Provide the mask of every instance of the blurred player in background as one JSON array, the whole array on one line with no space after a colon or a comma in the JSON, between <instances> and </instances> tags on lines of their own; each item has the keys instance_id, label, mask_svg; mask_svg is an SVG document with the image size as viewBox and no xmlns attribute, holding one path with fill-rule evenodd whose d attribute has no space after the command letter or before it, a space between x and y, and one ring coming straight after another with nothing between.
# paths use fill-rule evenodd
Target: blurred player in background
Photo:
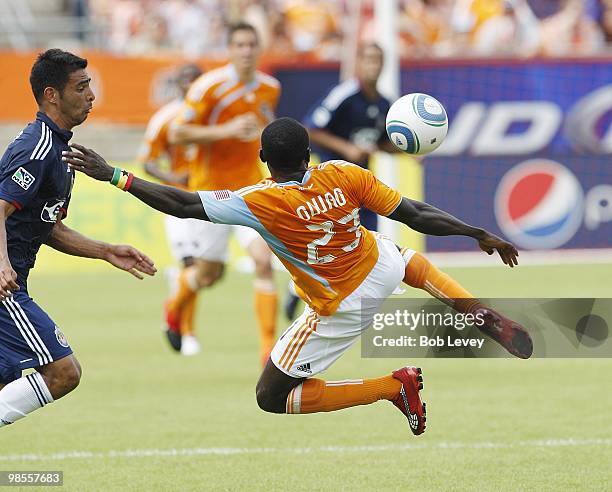
<instances>
[{"instance_id":1,"label":"blurred player in background","mask_svg":"<svg viewBox=\"0 0 612 492\"><path fill-rule=\"evenodd\" d=\"M389 239L365 229L359 222L359 208L364 206L425 234L466 236L475 239L482 250L490 254L497 250L503 262L511 267L517 264L518 253L514 246L482 229L471 226L428 204L408 199L376 179L370 171L345 161L330 161L309 169L310 154L308 133L296 120L282 117L266 127L261 136L261 160L268 165L272 178L234 192L221 190L192 193L148 182L134 177L122 188L157 210L181 217L192 217L224 224L239 224L253 228L262 235L291 274L307 306L302 315L279 337L257 385L257 402L267 412L296 414L332 411L385 399L392 401L407 418L412 432L418 435L425 431L425 406L421 401L422 377L418 368L406 367L380 378L337 381L325 381L312 376L327 369L351 346L371 323L383 302L402 281L413 287L423 289L459 312L471 314L483 322L478 327L514 355L527 359L532 353L532 340L521 326L485 306L453 279L439 270L422 255L407 248L401 250ZM109 165L97 153L77 145L78 152L68 153L65 158L73 167L99 180L108 181L122 171ZM362 299L372 300L364 307Z\"/></svg>"},{"instance_id":2,"label":"blurred player in background","mask_svg":"<svg viewBox=\"0 0 612 492\"><path fill-rule=\"evenodd\" d=\"M256 183L263 177L258 156L260 130L274 118L274 113L280 93L280 84L275 78L256 70L260 49L257 32L250 24L240 23L230 27L228 36L229 64L204 74L194 82L188 92L182 112L170 127L169 140L174 145L198 144L197 156L190 170L188 184L189 189L207 190L220 189L234 190ZM194 265L184 270L179 278L178 292L166 304L168 328L179 333L181 312L194 302L199 289L212 286L221 278L228 255L228 243L232 231L236 232L237 238L255 262L255 310L260 333L261 359L265 361L274 344L276 323L277 299L271 264L271 252L263 239L251 229L193 221L185 231L185 241L192 241L197 249L194 253L197 259Z\"/></svg>"},{"instance_id":3,"label":"blurred player in background","mask_svg":"<svg viewBox=\"0 0 612 492\"><path fill-rule=\"evenodd\" d=\"M197 65L189 64L176 69L176 84L181 96L162 107L150 119L145 134L145 140L139 152L138 160L148 174L167 184L187 189L190 163L194 159L197 149L195 145L171 145L168 139L168 129L171 123L179 114L183 107L185 97L192 82L203 73ZM167 216L165 222L167 238L174 257L185 268L193 266L195 258L199 253L195 242L183 240L189 233L190 221ZM199 344L194 335L194 318L196 306L196 297L192 296L180 312L180 332L165 330L172 348L187 356L199 353Z\"/></svg>"},{"instance_id":4,"label":"blurred player in background","mask_svg":"<svg viewBox=\"0 0 612 492\"><path fill-rule=\"evenodd\" d=\"M64 225L75 176L71 168L61 161L62 151L70 149L68 143L72 136L71 129L83 123L91 110L95 97L90 87L90 78L86 70L87 60L58 49L51 49L39 55L31 70L30 84L39 109L35 120L26 127L8 147L0 161L0 341L0 427L11 424L37 409L64 396L76 388L80 382L81 368L66 338L53 321L29 295L27 281L40 247L44 244L69 255L101 259L140 278L142 273L153 275L155 271L152 261L131 246L110 244L90 239ZM22 370L34 368L34 372L22 378Z\"/></svg>"},{"instance_id":5,"label":"blurred player in background","mask_svg":"<svg viewBox=\"0 0 612 492\"><path fill-rule=\"evenodd\" d=\"M355 163L368 170L370 155L379 150L394 152L398 151L386 137L385 118L391 104L378 90L378 81L382 71L384 62L384 52L378 44L371 42L360 46L357 54L356 77L341 83L330 90L310 111L305 119L305 124L309 131L311 140L320 157L321 162L340 159ZM293 319L299 299L291 282L284 306L285 315L289 319ZM368 230L377 231L377 214L365 208L360 210L360 222Z\"/></svg>"},{"instance_id":6,"label":"blurred player in background","mask_svg":"<svg viewBox=\"0 0 612 492\"><path fill-rule=\"evenodd\" d=\"M360 46L357 53L356 76L332 88L310 111L305 119L305 125L309 131L311 140L319 154L321 162L340 159L350 161L368 170L370 155L379 150L394 152L398 151L386 137L385 118L391 104L378 90L378 81L383 68L384 56L382 48L377 43L367 43ZM360 214L361 224L368 230L377 231L377 215L368 209L361 209Z\"/></svg>"}]
</instances>

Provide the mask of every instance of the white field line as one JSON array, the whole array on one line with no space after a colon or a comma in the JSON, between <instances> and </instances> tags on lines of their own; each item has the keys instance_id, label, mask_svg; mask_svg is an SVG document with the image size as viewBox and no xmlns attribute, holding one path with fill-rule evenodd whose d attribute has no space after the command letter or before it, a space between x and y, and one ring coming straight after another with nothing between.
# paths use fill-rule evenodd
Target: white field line
<instances>
[{"instance_id":1,"label":"white field line","mask_svg":"<svg viewBox=\"0 0 612 492\"><path fill-rule=\"evenodd\" d=\"M612 249L601 248L596 249L553 250L539 251L519 251L519 265L531 265L535 266L544 265L593 264L612 264ZM504 266L497 254L491 256L479 251L472 252L432 252L424 254L435 264L441 267L485 267Z\"/></svg>"},{"instance_id":2,"label":"white field line","mask_svg":"<svg viewBox=\"0 0 612 492\"><path fill-rule=\"evenodd\" d=\"M535 448L542 447L547 448L588 446L603 447L612 446L612 439L603 438L583 439L566 438L560 439L536 440L512 442L450 442L374 445L348 446L330 446L295 448L275 448L271 447L251 448L216 447L204 448L152 449L137 449L98 451L80 451L76 450L47 454L26 454L0 455L0 463L12 461L26 462L49 461L61 461L75 459L97 459L201 456L268 454L295 454L330 453L339 454L416 450L490 449Z\"/></svg>"}]
</instances>

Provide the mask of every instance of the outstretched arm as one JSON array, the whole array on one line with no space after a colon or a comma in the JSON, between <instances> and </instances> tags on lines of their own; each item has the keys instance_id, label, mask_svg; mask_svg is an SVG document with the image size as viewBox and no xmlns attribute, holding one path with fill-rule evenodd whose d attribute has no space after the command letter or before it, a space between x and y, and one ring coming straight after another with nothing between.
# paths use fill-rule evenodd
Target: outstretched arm
<instances>
[{"instance_id":1,"label":"outstretched arm","mask_svg":"<svg viewBox=\"0 0 612 492\"><path fill-rule=\"evenodd\" d=\"M440 236L453 235L461 235L471 237L477 240L481 249L491 255L497 250L503 262L511 267L518 264L518 252L513 245L481 228L474 227L463 222L450 214L427 203L421 202L403 197L399 205L388 217L404 224L415 230L424 234Z\"/></svg>"},{"instance_id":2,"label":"outstretched arm","mask_svg":"<svg viewBox=\"0 0 612 492\"><path fill-rule=\"evenodd\" d=\"M170 125L168 136L169 143L173 145L202 144L230 138L234 138L244 141L250 141L257 137L261 131L257 117L252 113L248 113L237 116L225 123L216 125L204 125L185 123L174 123Z\"/></svg>"},{"instance_id":3,"label":"outstretched arm","mask_svg":"<svg viewBox=\"0 0 612 492\"><path fill-rule=\"evenodd\" d=\"M151 207L161 212L181 218L195 218L205 220L209 220L199 197L197 193L189 192L172 187L153 183L140 178L134 177L128 192ZM114 168L107 164L103 157L92 150L77 144L71 146L80 152L64 151L62 159L75 169L97 180L109 182L113 176Z\"/></svg>"},{"instance_id":4,"label":"outstretched arm","mask_svg":"<svg viewBox=\"0 0 612 492\"><path fill-rule=\"evenodd\" d=\"M115 245L91 239L66 226L61 221L55 224L46 244L59 251L69 255L104 260L116 267L130 273L140 279L144 278L141 273L153 276L156 271L152 260L136 249L128 245Z\"/></svg>"}]
</instances>

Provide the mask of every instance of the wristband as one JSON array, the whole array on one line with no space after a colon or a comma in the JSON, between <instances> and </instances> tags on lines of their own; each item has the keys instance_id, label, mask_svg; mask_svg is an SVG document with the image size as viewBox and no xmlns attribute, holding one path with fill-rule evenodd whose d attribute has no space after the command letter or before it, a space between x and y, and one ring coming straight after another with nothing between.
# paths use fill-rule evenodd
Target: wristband
<instances>
[{"instance_id":1,"label":"wristband","mask_svg":"<svg viewBox=\"0 0 612 492\"><path fill-rule=\"evenodd\" d=\"M110 180L110 184L117 186L118 183L121 176L121 169L115 166L113 174Z\"/></svg>"},{"instance_id":2,"label":"wristband","mask_svg":"<svg viewBox=\"0 0 612 492\"><path fill-rule=\"evenodd\" d=\"M131 172L115 167L114 170L113 175L110 181L111 184L124 191L128 191L132 183L134 176Z\"/></svg>"},{"instance_id":3,"label":"wristband","mask_svg":"<svg viewBox=\"0 0 612 492\"><path fill-rule=\"evenodd\" d=\"M132 184L134 177L133 173L130 172L128 176L127 181L124 188L123 187L123 191L127 192L130 188Z\"/></svg>"}]
</instances>

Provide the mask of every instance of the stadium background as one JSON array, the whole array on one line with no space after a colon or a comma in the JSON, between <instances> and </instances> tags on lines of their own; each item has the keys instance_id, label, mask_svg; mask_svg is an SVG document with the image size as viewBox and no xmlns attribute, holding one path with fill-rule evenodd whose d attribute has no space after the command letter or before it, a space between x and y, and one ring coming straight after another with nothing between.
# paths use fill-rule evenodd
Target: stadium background
<instances>
[{"instance_id":1,"label":"stadium background","mask_svg":"<svg viewBox=\"0 0 612 492\"><path fill-rule=\"evenodd\" d=\"M255 331L250 324L250 279L236 272L202 301L205 353L195 361L173 358L164 348L156 331L165 287L163 277L136 286L103 264L68 257L47 249L42 250L31 282L34 295L50 310L86 363L84 384L75 395L3 433L0 449L0 467L69 469L75 490L99 489L103 479L116 489L132 479L133 489L199 489L198 473L211 477L210 488L233 489L251 485L246 475L228 478L235 465L257 477L257 488L279 487L281 483L259 473L286 464L272 449L283 451L287 446L265 437L279 428L298 451L288 457L287 480L299 476L298 491L322 487L407 489L371 467L405 466L401 451L423 452L422 488L474 488L480 478L491 488L511 489L517 473L516 487L603 488L609 483L610 396L602 394L610 367L608 361L537 361L523 366L514 361L423 361L430 374L427 397L438 409L423 444L397 432L400 422L390 409L355 409L338 416L317 416L297 423L258 414L252 393L257 374ZM420 163L404 155L391 162L382 157L372 163L377 175L413 198L424 199L517 242L525 266L510 274L496 266L496 259L472 252L473 244L464 239L430 238L383 226L401 242L430 253L437 263L458 267L450 271L478 295L521 297L612 297L609 280L612 273L612 59L611 54L612 2L605 0L566 1L538 0L508 2L471 0L408 0L399 2L397 54L401 59L397 93L428 92L447 107L451 124L446 143ZM4 148L36 110L26 77L37 52L52 45L74 50L88 58L97 98L89 120L75 131L75 141L95 148L114 162L131 166L148 117L173 95L171 70L185 60L197 60L205 69L223 64L224 24L243 15L261 29L266 47L261 68L279 78L284 88L277 114L302 118L310 105L341 78L350 75L355 43L378 36L373 1L65 0L6 0L0 4L0 141ZM89 236L136 245L151 255L162 268L171 264L160 216L112 188L78 177L67 224ZM389 361L361 361L353 350L329 373L335 377L386 371ZM130 459L128 449L154 449L147 464ZM338 446L340 472L327 463L332 451L321 448ZM526 162L507 186L499 186L507 172ZM458 408L473 414L479 422L465 422L455 414ZM312 463L303 469L298 457L313 448ZM375 421L383 413L378 432L362 427L365 421ZM71 458L60 454L82 449L94 455ZM211 328L227 325L234 343ZM466 395L456 385L466 377L472 381ZM306 437L309 422L317 422L318 434ZM187 448L183 457L162 450ZM75 435L67 438L60 429L71 427ZM571 416L577 411L583 421L577 426ZM240 366L227 373L228 360ZM175 471L159 470L170 462ZM516 424L518 412L528 420Z\"/></svg>"}]
</instances>

